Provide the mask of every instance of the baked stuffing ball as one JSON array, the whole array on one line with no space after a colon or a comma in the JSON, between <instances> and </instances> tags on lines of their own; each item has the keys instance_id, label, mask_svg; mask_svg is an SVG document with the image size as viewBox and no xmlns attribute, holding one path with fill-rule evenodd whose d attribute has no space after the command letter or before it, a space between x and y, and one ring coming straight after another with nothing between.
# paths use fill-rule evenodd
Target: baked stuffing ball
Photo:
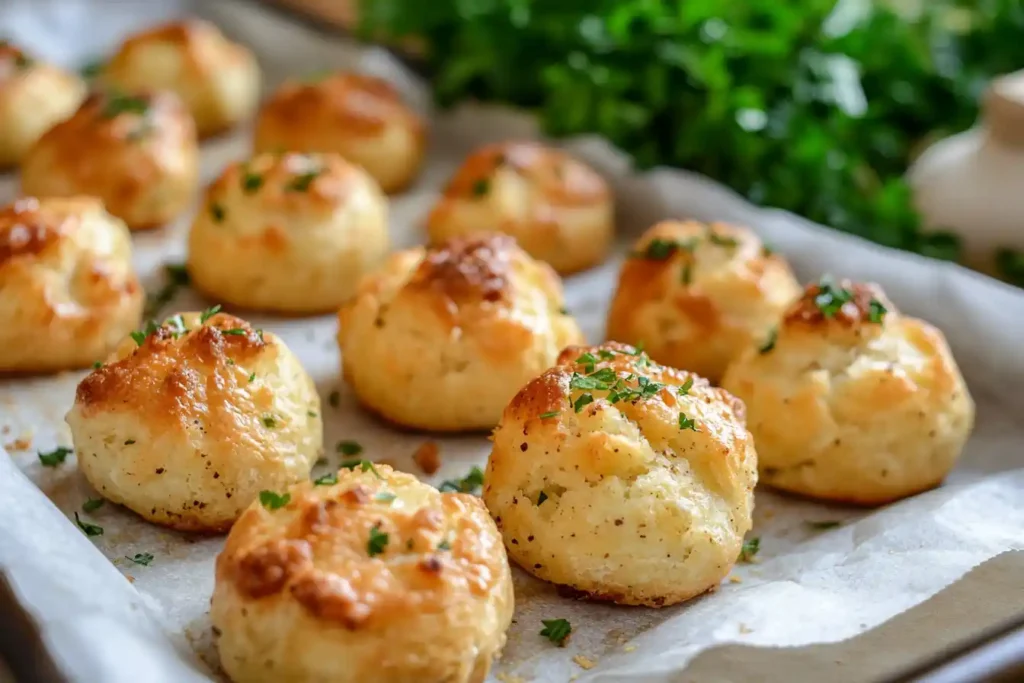
<instances>
[{"instance_id":1,"label":"baked stuffing ball","mask_svg":"<svg viewBox=\"0 0 1024 683\"><path fill-rule=\"evenodd\" d=\"M561 349L584 339L575 321L565 309L560 279L547 265L534 261L508 236L493 234L454 240L436 247L411 249L393 254L380 270L364 278L355 297L341 309L338 340L341 348L343 375L363 405L391 421L406 426L439 431L466 431L490 429L496 424L506 403L525 382L552 365Z\"/></svg>"},{"instance_id":2,"label":"baked stuffing ball","mask_svg":"<svg viewBox=\"0 0 1024 683\"><path fill-rule=\"evenodd\" d=\"M412 182L421 165L425 149L424 125L421 119L403 103L397 91L387 82L377 78L353 73L334 73L321 78L287 81L262 105L257 119L254 145L256 152L333 152L362 167L376 179L385 192L391 193L402 189Z\"/></svg>"},{"instance_id":3,"label":"baked stuffing ball","mask_svg":"<svg viewBox=\"0 0 1024 683\"><path fill-rule=\"evenodd\" d=\"M199 134L204 137L224 131L253 115L258 103L260 86L260 69L252 53L245 47L229 40L211 23L193 18L163 25L130 37L101 70L100 81L110 87L131 93L152 90L168 90L177 94L184 102L194 119Z\"/></svg>"},{"instance_id":4,"label":"baked stuffing ball","mask_svg":"<svg viewBox=\"0 0 1024 683\"><path fill-rule=\"evenodd\" d=\"M0 372L51 371L85 367L109 353L124 336L138 324L145 296L132 266L130 236L124 223L105 212L100 201L88 196L64 199L23 198L0 209Z\"/></svg>"},{"instance_id":5,"label":"baked stuffing ball","mask_svg":"<svg viewBox=\"0 0 1024 683\"><path fill-rule=\"evenodd\" d=\"M39 62L8 42L0 40L0 169L17 165L27 150L50 127L70 116L85 98L85 85L80 78L55 66Z\"/></svg>"},{"instance_id":6,"label":"baked stuffing ball","mask_svg":"<svg viewBox=\"0 0 1024 683\"><path fill-rule=\"evenodd\" d=\"M126 222L130 229L138 230L156 227L178 216L189 203L197 183L198 157L196 137L191 117L175 94L164 92L150 95L128 95L113 93L91 95L73 116L48 130L26 154L21 167L21 184L23 194L60 197L88 194L102 199L108 211Z\"/></svg>"},{"instance_id":7,"label":"baked stuffing ball","mask_svg":"<svg viewBox=\"0 0 1024 683\"><path fill-rule=\"evenodd\" d=\"M479 498L464 494L442 493L385 465L340 471L335 481L299 484L288 491L263 494L264 504L254 503L236 523L216 564L216 584L210 614L218 633L221 664L235 683L274 683L282 681L482 683L503 645L513 612L513 591L510 572L501 539Z\"/></svg>"},{"instance_id":8,"label":"baked stuffing ball","mask_svg":"<svg viewBox=\"0 0 1024 683\"><path fill-rule=\"evenodd\" d=\"M623 604L659 607L681 602L717 587L736 562L745 534L751 527L757 460L753 439L745 427L742 403L697 375L656 364L631 346L610 342L599 346L566 348L558 364L524 386L507 407L493 437L493 448L486 471L483 497L502 534L510 557L531 575L566 587L581 596Z\"/></svg>"},{"instance_id":9,"label":"baked stuffing ball","mask_svg":"<svg viewBox=\"0 0 1024 683\"><path fill-rule=\"evenodd\" d=\"M123 342L108 361L85 378L77 388L75 403L65 419L70 426L79 467L89 482L106 499L130 508L148 521L184 531L218 532L227 530L262 489L280 489L307 478L322 449L322 426L318 393L296 356L272 333L253 329L243 320L216 311L217 307L204 312L178 314L158 327L152 323Z\"/></svg>"},{"instance_id":10,"label":"baked stuffing ball","mask_svg":"<svg viewBox=\"0 0 1024 683\"><path fill-rule=\"evenodd\" d=\"M901 315L876 285L825 280L807 287L802 297L790 307L777 330L770 333L762 345L749 348L729 369L722 385L746 403L750 428L758 447L762 481L776 488L824 500L869 505L890 502L938 486L954 465L973 427L974 405L942 333L924 321Z\"/></svg>"},{"instance_id":11,"label":"baked stuffing ball","mask_svg":"<svg viewBox=\"0 0 1024 683\"><path fill-rule=\"evenodd\" d=\"M664 221L650 228L637 242L622 268L617 289L610 306L607 328L607 338L640 345L658 362L698 373L718 384L730 361L753 343L762 341L792 301L800 294L800 287L784 259L766 249L754 232L745 228L716 223L708 225L691 221Z\"/></svg>"},{"instance_id":12,"label":"baked stuffing ball","mask_svg":"<svg viewBox=\"0 0 1024 683\"><path fill-rule=\"evenodd\" d=\"M334 154L260 154L250 161L229 166L207 192L204 205L193 222L189 244L189 271L194 285L215 299L244 307L299 314L333 311L354 294L360 276L379 265L388 252L387 200L371 176Z\"/></svg>"},{"instance_id":13,"label":"baked stuffing ball","mask_svg":"<svg viewBox=\"0 0 1024 683\"><path fill-rule=\"evenodd\" d=\"M531 142L508 142L485 146L469 156L448 184L429 216L427 226L431 241L435 243L482 230L492 230L512 235L531 256L548 263L561 273L570 273L594 266L606 258L613 236L614 219L611 193L605 181L592 169L561 151Z\"/></svg>"}]
</instances>

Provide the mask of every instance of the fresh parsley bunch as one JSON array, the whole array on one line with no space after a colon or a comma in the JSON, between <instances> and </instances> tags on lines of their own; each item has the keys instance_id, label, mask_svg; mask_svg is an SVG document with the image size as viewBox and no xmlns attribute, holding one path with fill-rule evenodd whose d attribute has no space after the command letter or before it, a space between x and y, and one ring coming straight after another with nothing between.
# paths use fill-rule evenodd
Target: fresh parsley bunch
<instances>
[{"instance_id":1,"label":"fresh parsley bunch","mask_svg":"<svg viewBox=\"0 0 1024 683\"><path fill-rule=\"evenodd\" d=\"M780 207L883 244L948 259L957 258L960 248L954 235L922 233L902 175L916 152L933 137L969 127L977 115L977 99L989 76L1024 67L1024 4L1019 0L818 0L722 2L718 0L454 0L445 3L414 0L363 0L363 29L369 36L417 37L439 103L446 105L468 98L506 103L536 110L546 133L558 136L597 132L633 156L638 166L670 165L698 171L727 184L757 203Z\"/></svg>"}]
</instances>

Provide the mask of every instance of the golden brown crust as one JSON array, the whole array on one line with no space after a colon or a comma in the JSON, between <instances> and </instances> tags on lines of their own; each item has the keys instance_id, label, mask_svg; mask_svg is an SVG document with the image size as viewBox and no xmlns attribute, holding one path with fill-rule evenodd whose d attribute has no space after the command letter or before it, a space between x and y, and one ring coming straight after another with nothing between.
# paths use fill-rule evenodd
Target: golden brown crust
<instances>
[{"instance_id":1,"label":"golden brown crust","mask_svg":"<svg viewBox=\"0 0 1024 683\"><path fill-rule=\"evenodd\" d=\"M437 247L412 249L392 255L381 270L364 279L355 297L340 310L339 317L344 376L363 402L372 410L399 424L437 430L489 429L520 385L547 367L565 345L583 339L577 325L563 310L564 300L560 281L548 265L533 261L506 236L492 235L459 240Z\"/></svg>"},{"instance_id":2,"label":"golden brown crust","mask_svg":"<svg viewBox=\"0 0 1024 683\"><path fill-rule=\"evenodd\" d=\"M23 163L22 188L25 193L43 196L69 196L77 194L90 194L101 198L110 212L126 221L132 229L152 228L164 223L183 209L190 196L197 178L198 166L195 130L191 118L177 97L167 92L133 95L93 93L73 116L47 131L29 151Z\"/></svg>"},{"instance_id":3,"label":"golden brown crust","mask_svg":"<svg viewBox=\"0 0 1024 683\"><path fill-rule=\"evenodd\" d=\"M289 503L273 511L254 503L239 519L216 563L216 584L211 615L222 635L220 645L225 668L236 678L272 662L275 673L293 679L310 678L344 681L442 680L467 683L478 666L486 667L499 650L512 615L512 579L499 535L480 500L464 494L443 494L380 463L372 468L341 469L334 485L299 484L288 489ZM266 640L282 629L325 647L345 654L345 671L317 657L306 657L290 648L277 648Z\"/></svg>"},{"instance_id":4,"label":"golden brown crust","mask_svg":"<svg viewBox=\"0 0 1024 683\"><path fill-rule=\"evenodd\" d=\"M345 203L364 181L365 175L356 167L334 154L308 154L290 152L281 154L260 154L251 159L230 164L208 189L208 202L221 201L240 187L247 194L258 195L262 209L266 211L317 212L333 209ZM287 230L289 226L282 225L281 230ZM253 184L247 186L247 179Z\"/></svg>"},{"instance_id":5,"label":"golden brown crust","mask_svg":"<svg viewBox=\"0 0 1024 683\"><path fill-rule=\"evenodd\" d=\"M746 228L720 223L705 224L691 221L664 221L651 227L636 243L620 274L618 287L608 312L607 337L630 343L643 343L650 355L661 363L692 370L715 382L720 380L729 362L748 346L761 343L800 289L785 260L767 251L754 233Z\"/></svg>"},{"instance_id":6,"label":"golden brown crust","mask_svg":"<svg viewBox=\"0 0 1024 683\"><path fill-rule=\"evenodd\" d=\"M183 59L186 70L198 74L205 74L217 69L230 68L250 58L247 50L226 40L218 28L213 23L193 17L157 26L129 37L122 45L117 55L113 57L107 69L116 69L121 67L120 61L131 63L135 50L144 49L154 43L165 43L178 49Z\"/></svg>"},{"instance_id":7,"label":"golden brown crust","mask_svg":"<svg viewBox=\"0 0 1024 683\"><path fill-rule=\"evenodd\" d=\"M692 373L658 365L629 345L607 343L566 349L555 366L528 383L509 404L494 435L482 496L504 536L509 554L525 571L594 599L657 607L674 604L713 589L734 563L744 534L750 527L757 462L752 439L745 427L741 402Z\"/></svg>"},{"instance_id":8,"label":"golden brown crust","mask_svg":"<svg viewBox=\"0 0 1024 683\"><path fill-rule=\"evenodd\" d=\"M532 142L506 142L486 146L469 155L450 181L427 219L427 229L432 242L437 243L483 230L492 230L513 236L528 253L551 264L558 272L569 273L594 265L605 256L612 236L613 224L611 194L607 184L595 171L561 151Z\"/></svg>"},{"instance_id":9,"label":"golden brown crust","mask_svg":"<svg viewBox=\"0 0 1024 683\"><path fill-rule=\"evenodd\" d=\"M975 407L941 332L925 322L901 315L877 285L827 281L808 286L802 299L792 304L771 345L749 350L731 365L722 385L746 402L749 426L758 444L763 483L811 498L863 505L883 504L937 486L954 465L973 426Z\"/></svg>"},{"instance_id":10,"label":"golden brown crust","mask_svg":"<svg viewBox=\"0 0 1024 683\"><path fill-rule=\"evenodd\" d=\"M385 81L374 77L353 73L337 72L318 79L289 81L282 85L261 107L256 126L254 147L258 153L289 150L307 152L333 152L364 168L377 180L385 192L396 192L411 182L420 165L425 149L425 127L422 119L404 104L395 88Z\"/></svg>"},{"instance_id":11,"label":"golden brown crust","mask_svg":"<svg viewBox=\"0 0 1024 683\"><path fill-rule=\"evenodd\" d=\"M26 197L0 209L0 318L6 322L0 329L0 372L46 371L87 366L111 350L119 338L137 323L144 294L131 265L130 245L125 225L103 211L102 204L94 198L44 199Z\"/></svg>"}]
</instances>

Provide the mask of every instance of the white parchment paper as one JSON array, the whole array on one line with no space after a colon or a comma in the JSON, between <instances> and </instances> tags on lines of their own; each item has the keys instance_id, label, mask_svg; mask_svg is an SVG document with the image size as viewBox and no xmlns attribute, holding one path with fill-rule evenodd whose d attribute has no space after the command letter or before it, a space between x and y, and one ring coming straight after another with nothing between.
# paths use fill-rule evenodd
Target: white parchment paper
<instances>
[{"instance_id":1,"label":"white parchment paper","mask_svg":"<svg viewBox=\"0 0 1024 683\"><path fill-rule=\"evenodd\" d=\"M516 571L517 612L503 659L493 675L504 681L666 681L700 651L718 643L793 645L841 640L871 628L931 596L981 562L1005 550L1024 547L1024 351L1024 293L957 267L889 250L821 228L786 213L755 208L707 179L671 169L635 175L624 158L599 140L577 140L568 147L603 171L616 187L623 241L657 219L669 216L731 220L752 226L808 280L826 272L880 282L903 311L928 319L945 330L978 405L977 427L960 465L943 488L875 512L810 504L758 489L754 535L762 537L758 564L740 565L717 593L680 606L656 610L574 602L558 597L551 587ZM47 499L69 518L93 492L78 472L73 457L56 469L41 468L36 453L71 443L63 420L82 372L0 381L0 439L11 459L0 453L0 571L39 626L45 642L73 681L118 681L144 669L149 680L186 681L218 676L207 612L213 581L213 561L223 538L190 536L159 529L110 504L84 517L104 527L105 535L87 540ZM110 50L126 32L190 11L206 15L257 51L270 86L286 76L345 66L386 76L401 86L412 104L428 113L426 91L386 53L322 35L241 0L212 3L78 0L9 0L0 7L0 31L46 57L73 66ZM368 456L416 473L410 455L428 436L396 431L362 413L339 378L334 318L286 319L249 316L256 325L277 332L301 358L324 398L325 442L330 461L314 477L338 466L333 446L340 438L360 441ZM480 142L537 135L529 118L505 110L471 106L433 117L430 163L414 188L392 200L391 231L398 247L423 242L422 222L438 190L466 152ZM569 307L593 342L602 339L605 314L623 249L608 264L566 280ZM159 287L161 264L182 261L189 217L167 228L135 236L136 263L149 288ZM431 482L457 477L487 458L488 441L479 436L440 439L444 466ZM204 144L203 183L215 177L227 162L248 155L249 131ZM557 648L538 636L541 618L570 618L575 631L567 649ZM186 290L165 312L201 309L211 304ZM0 177L0 202L16 196L16 177ZM137 566L124 558L144 551L156 556L150 567ZM809 521L841 521L841 527L824 531L811 528ZM331 409L326 398L337 389L341 404Z\"/></svg>"}]
</instances>

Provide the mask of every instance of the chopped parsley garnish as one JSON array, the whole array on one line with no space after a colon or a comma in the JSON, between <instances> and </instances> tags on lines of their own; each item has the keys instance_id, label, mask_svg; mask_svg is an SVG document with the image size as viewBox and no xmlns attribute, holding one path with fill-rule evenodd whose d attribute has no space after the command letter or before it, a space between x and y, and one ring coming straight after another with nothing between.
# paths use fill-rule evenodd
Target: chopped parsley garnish
<instances>
[{"instance_id":1,"label":"chopped parsley garnish","mask_svg":"<svg viewBox=\"0 0 1024 683\"><path fill-rule=\"evenodd\" d=\"M94 512L104 505L105 500L101 498L89 498L83 503L82 507L82 511L88 513Z\"/></svg>"},{"instance_id":2,"label":"chopped parsley garnish","mask_svg":"<svg viewBox=\"0 0 1024 683\"><path fill-rule=\"evenodd\" d=\"M145 553L138 553L133 556L123 556L128 560L138 565L144 566L148 566L154 561L154 555L147 552Z\"/></svg>"},{"instance_id":3,"label":"chopped parsley garnish","mask_svg":"<svg viewBox=\"0 0 1024 683\"><path fill-rule=\"evenodd\" d=\"M347 456L359 455L363 450L362 445L357 442L349 440L342 440L337 443L336 448L336 452L340 453Z\"/></svg>"},{"instance_id":4,"label":"chopped parsley garnish","mask_svg":"<svg viewBox=\"0 0 1024 683\"><path fill-rule=\"evenodd\" d=\"M261 420L263 424L266 428L271 429L275 428L278 425L274 416L269 414L262 416Z\"/></svg>"},{"instance_id":5,"label":"chopped parsley garnish","mask_svg":"<svg viewBox=\"0 0 1024 683\"><path fill-rule=\"evenodd\" d=\"M684 413L679 412L678 422L680 430L691 430L695 432L699 432L694 419L687 417Z\"/></svg>"},{"instance_id":6,"label":"chopped parsley garnish","mask_svg":"<svg viewBox=\"0 0 1024 683\"><path fill-rule=\"evenodd\" d=\"M827 318L834 317L846 303L850 302L853 298L853 292L847 289L841 287L837 287L830 278L826 277L821 279L818 285L818 292L815 297L814 302L821 313Z\"/></svg>"},{"instance_id":7,"label":"chopped parsley garnish","mask_svg":"<svg viewBox=\"0 0 1024 683\"><path fill-rule=\"evenodd\" d=\"M560 414L560 411L552 411L546 412L540 415L540 419L547 419L551 418L556 417Z\"/></svg>"},{"instance_id":8,"label":"chopped parsley garnish","mask_svg":"<svg viewBox=\"0 0 1024 683\"><path fill-rule=\"evenodd\" d=\"M270 510L276 510L286 505L290 500L290 493L278 494L272 491L264 490L259 493L259 501L264 507Z\"/></svg>"},{"instance_id":9,"label":"chopped parsley garnish","mask_svg":"<svg viewBox=\"0 0 1024 683\"><path fill-rule=\"evenodd\" d=\"M487 195L490 190L490 180L486 178L480 178L473 183L472 190L472 195L475 197L481 197Z\"/></svg>"},{"instance_id":10,"label":"chopped parsley garnish","mask_svg":"<svg viewBox=\"0 0 1024 683\"><path fill-rule=\"evenodd\" d=\"M458 480L444 480L439 487L439 491L446 492L473 493L484 484L484 474L481 468L474 466L466 476Z\"/></svg>"},{"instance_id":11,"label":"chopped parsley garnish","mask_svg":"<svg viewBox=\"0 0 1024 683\"><path fill-rule=\"evenodd\" d=\"M286 185L285 189L289 191L304 192L308 190L314 179L320 175L321 171L319 169L306 172L296 176Z\"/></svg>"},{"instance_id":12,"label":"chopped parsley garnish","mask_svg":"<svg viewBox=\"0 0 1024 683\"><path fill-rule=\"evenodd\" d=\"M712 230L709 234L708 240L714 245L732 248L737 246L738 242L735 238L717 233Z\"/></svg>"},{"instance_id":13,"label":"chopped parsley garnish","mask_svg":"<svg viewBox=\"0 0 1024 683\"><path fill-rule=\"evenodd\" d=\"M155 293L147 295L146 303L143 314L143 318L150 319L155 318L162 308L174 299L179 289L189 285L190 277L185 265L180 264L165 264L164 269L166 284Z\"/></svg>"},{"instance_id":14,"label":"chopped parsley garnish","mask_svg":"<svg viewBox=\"0 0 1024 683\"><path fill-rule=\"evenodd\" d=\"M806 521L805 524L810 528L816 530L827 530L841 526L841 522L834 520L824 520L822 521Z\"/></svg>"},{"instance_id":15,"label":"chopped parsley garnish","mask_svg":"<svg viewBox=\"0 0 1024 683\"><path fill-rule=\"evenodd\" d=\"M572 405L576 413L580 413L585 406L590 404L594 402L594 397L590 394L585 394L580 395Z\"/></svg>"},{"instance_id":16,"label":"chopped parsley garnish","mask_svg":"<svg viewBox=\"0 0 1024 683\"><path fill-rule=\"evenodd\" d=\"M145 341L148 337L156 332L159 328L154 320L149 320L142 330L130 332L131 338L135 341L138 346L142 346Z\"/></svg>"},{"instance_id":17,"label":"chopped parsley garnish","mask_svg":"<svg viewBox=\"0 0 1024 683\"><path fill-rule=\"evenodd\" d=\"M763 344L759 348L759 353L764 354L773 350L776 344L778 335L778 327L771 329L767 338Z\"/></svg>"},{"instance_id":18,"label":"chopped parsley garnish","mask_svg":"<svg viewBox=\"0 0 1024 683\"><path fill-rule=\"evenodd\" d=\"M206 309L201 313L200 318L200 323L203 324L212 317L221 311L222 307L220 304L214 306Z\"/></svg>"},{"instance_id":19,"label":"chopped parsley garnish","mask_svg":"<svg viewBox=\"0 0 1024 683\"><path fill-rule=\"evenodd\" d=\"M75 521L78 526L86 535L91 537L103 535L104 531L102 527L91 523L82 521L79 516L77 510L74 514Z\"/></svg>"},{"instance_id":20,"label":"chopped parsley garnish","mask_svg":"<svg viewBox=\"0 0 1024 683\"><path fill-rule=\"evenodd\" d=\"M560 315L566 316L570 315L570 312L568 308L563 306L559 310Z\"/></svg>"},{"instance_id":21,"label":"chopped parsley garnish","mask_svg":"<svg viewBox=\"0 0 1024 683\"><path fill-rule=\"evenodd\" d=\"M740 554L738 560L739 562L750 563L759 551L760 545L760 537L754 537L743 542Z\"/></svg>"},{"instance_id":22,"label":"chopped parsley garnish","mask_svg":"<svg viewBox=\"0 0 1024 683\"><path fill-rule=\"evenodd\" d=\"M548 498L548 495L543 491L541 491L538 496L537 502L537 506L539 506L545 502Z\"/></svg>"},{"instance_id":23,"label":"chopped parsley garnish","mask_svg":"<svg viewBox=\"0 0 1024 683\"><path fill-rule=\"evenodd\" d=\"M254 370L248 377L248 382L250 383L254 381L256 377L256 374Z\"/></svg>"},{"instance_id":24,"label":"chopped parsley garnish","mask_svg":"<svg viewBox=\"0 0 1024 683\"><path fill-rule=\"evenodd\" d=\"M209 205L209 208L211 216L215 222L220 223L226 218L226 211L222 204L214 202Z\"/></svg>"},{"instance_id":25,"label":"chopped parsley garnish","mask_svg":"<svg viewBox=\"0 0 1024 683\"><path fill-rule=\"evenodd\" d=\"M669 239L655 238L649 242L642 250L631 253L630 256L634 258L640 258L648 260L666 260L673 256L677 251L692 251L696 245L696 240L692 239L683 242Z\"/></svg>"},{"instance_id":26,"label":"chopped parsley garnish","mask_svg":"<svg viewBox=\"0 0 1024 683\"><path fill-rule=\"evenodd\" d=\"M342 468L353 470L358 466L362 472L372 472L378 479L382 479L382 478L375 468L373 463L370 460L357 459L353 460L347 460L342 462L340 466Z\"/></svg>"},{"instance_id":27,"label":"chopped parsley garnish","mask_svg":"<svg viewBox=\"0 0 1024 683\"><path fill-rule=\"evenodd\" d=\"M340 392L336 390L330 393L328 399L329 405L332 407L338 407L340 403Z\"/></svg>"},{"instance_id":28,"label":"chopped parsley garnish","mask_svg":"<svg viewBox=\"0 0 1024 683\"><path fill-rule=\"evenodd\" d=\"M79 72L82 77L86 79L91 79L97 77L102 72L105 65L101 60L96 60L83 65L79 71Z\"/></svg>"},{"instance_id":29,"label":"chopped parsley garnish","mask_svg":"<svg viewBox=\"0 0 1024 683\"><path fill-rule=\"evenodd\" d=\"M95 361L93 365L93 369L99 369L103 367L103 363L99 361Z\"/></svg>"},{"instance_id":30,"label":"chopped parsley garnish","mask_svg":"<svg viewBox=\"0 0 1024 683\"><path fill-rule=\"evenodd\" d=\"M149 105L145 99L138 97L121 93L114 93L109 95L105 105L102 110L101 115L105 118L112 119L124 113L138 114L143 115L147 113Z\"/></svg>"},{"instance_id":31,"label":"chopped parsley garnish","mask_svg":"<svg viewBox=\"0 0 1024 683\"><path fill-rule=\"evenodd\" d=\"M382 491L377 493L374 497L376 501L381 502L390 503L394 501L397 497L397 495L391 492L387 491Z\"/></svg>"},{"instance_id":32,"label":"chopped parsley garnish","mask_svg":"<svg viewBox=\"0 0 1024 683\"><path fill-rule=\"evenodd\" d=\"M242 328L231 328L227 329L221 329L220 331L222 335L233 336L245 336L247 332Z\"/></svg>"},{"instance_id":33,"label":"chopped parsley garnish","mask_svg":"<svg viewBox=\"0 0 1024 683\"><path fill-rule=\"evenodd\" d=\"M543 628L538 635L548 638L553 643L563 648L572 631L571 623L565 619L554 619L552 620L542 620Z\"/></svg>"},{"instance_id":34,"label":"chopped parsley garnish","mask_svg":"<svg viewBox=\"0 0 1024 683\"><path fill-rule=\"evenodd\" d=\"M242 181L242 189L247 194L255 193L257 191L262 187L264 181L263 176L247 171L243 174Z\"/></svg>"},{"instance_id":35,"label":"chopped parsley garnish","mask_svg":"<svg viewBox=\"0 0 1024 683\"><path fill-rule=\"evenodd\" d=\"M310 410L307 411L307 416L314 418L318 417L318 413L314 411Z\"/></svg>"},{"instance_id":36,"label":"chopped parsley garnish","mask_svg":"<svg viewBox=\"0 0 1024 683\"><path fill-rule=\"evenodd\" d=\"M688 395L694 383L693 377L689 377L682 385L677 388L677 394L680 396Z\"/></svg>"},{"instance_id":37,"label":"chopped parsley garnish","mask_svg":"<svg viewBox=\"0 0 1024 683\"><path fill-rule=\"evenodd\" d=\"M371 527L367 547L370 558L383 553L388 545L389 535L380 531L378 527Z\"/></svg>"},{"instance_id":38,"label":"chopped parsley garnish","mask_svg":"<svg viewBox=\"0 0 1024 683\"><path fill-rule=\"evenodd\" d=\"M65 460L74 450L64 447L58 447L49 453L39 452L37 453L39 460L44 467L56 467L62 464Z\"/></svg>"},{"instance_id":39,"label":"chopped parsley garnish","mask_svg":"<svg viewBox=\"0 0 1024 683\"><path fill-rule=\"evenodd\" d=\"M451 545L449 540L446 538L443 539L437 544L436 549L440 551L451 551Z\"/></svg>"},{"instance_id":40,"label":"chopped parsley garnish","mask_svg":"<svg viewBox=\"0 0 1024 683\"><path fill-rule=\"evenodd\" d=\"M314 480L314 486L328 486L333 485L338 483L338 478L336 473L328 473Z\"/></svg>"},{"instance_id":41,"label":"chopped parsley garnish","mask_svg":"<svg viewBox=\"0 0 1024 683\"><path fill-rule=\"evenodd\" d=\"M870 301L869 306L868 320L872 323L882 323L885 315L888 312L886 307L878 300L873 297Z\"/></svg>"},{"instance_id":42,"label":"chopped parsley garnish","mask_svg":"<svg viewBox=\"0 0 1024 683\"><path fill-rule=\"evenodd\" d=\"M682 264L680 276L680 282L683 284L688 285L692 283L692 264L688 262Z\"/></svg>"}]
</instances>

